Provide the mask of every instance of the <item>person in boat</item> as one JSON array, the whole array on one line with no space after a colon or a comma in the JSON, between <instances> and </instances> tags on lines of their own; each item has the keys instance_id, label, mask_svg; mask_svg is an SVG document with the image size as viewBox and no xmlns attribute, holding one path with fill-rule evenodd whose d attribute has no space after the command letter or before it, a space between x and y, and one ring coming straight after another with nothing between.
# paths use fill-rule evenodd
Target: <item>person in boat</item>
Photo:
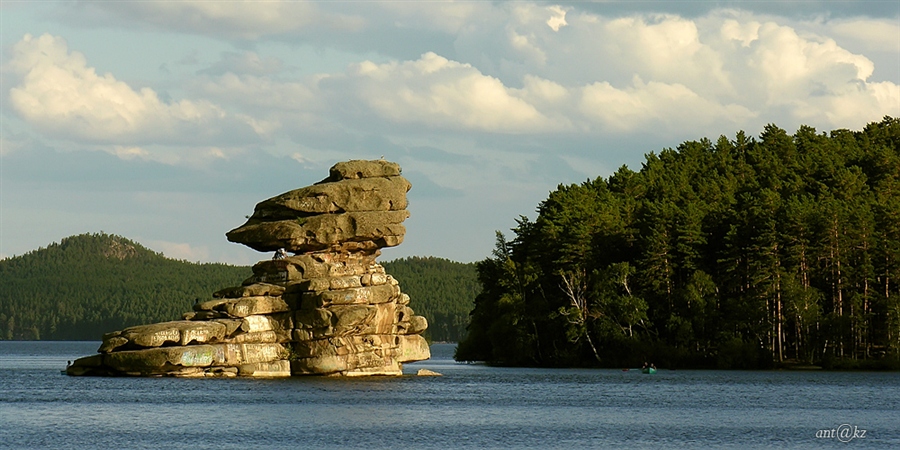
<instances>
[{"instance_id":1,"label":"person in boat","mask_svg":"<svg viewBox=\"0 0 900 450\"><path fill-rule=\"evenodd\" d=\"M648 368L648 363L646 362L644 362L642 367L641 369L643 370Z\"/></svg>"},{"instance_id":2,"label":"person in boat","mask_svg":"<svg viewBox=\"0 0 900 450\"><path fill-rule=\"evenodd\" d=\"M279 248L274 254L272 259L274 260L278 260L283 259L287 256L284 248Z\"/></svg>"}]
</instances>

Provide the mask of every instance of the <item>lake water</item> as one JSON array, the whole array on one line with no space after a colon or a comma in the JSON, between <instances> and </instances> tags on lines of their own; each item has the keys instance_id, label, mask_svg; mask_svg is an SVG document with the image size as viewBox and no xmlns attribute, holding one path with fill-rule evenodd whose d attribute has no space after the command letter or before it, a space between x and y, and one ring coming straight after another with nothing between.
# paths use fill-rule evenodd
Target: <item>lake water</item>
<instances>
[{"instance_id":1,"label":"lake water","mask_svg":"<svg viewBox=\"0 0 900 450\"><path fill-rule=\"evenodd\" d=\"M284 379L73 378L60 374L67 361L96 352L99 342L0 342L0 448L44 449L59 448L139 449L181 448L200 449L331 449L557 448L562 449L608 448L900 448L900 373L793 371L774 372L661 370L655 375L644 375L636 370L542 369L501 368L454 363L452 344L434 344L432 360L406 365L402 377L358 379L303 377ZM443 377L418 377L413 375L420 367L440 372Z\"/></svg>"}]
</instances>

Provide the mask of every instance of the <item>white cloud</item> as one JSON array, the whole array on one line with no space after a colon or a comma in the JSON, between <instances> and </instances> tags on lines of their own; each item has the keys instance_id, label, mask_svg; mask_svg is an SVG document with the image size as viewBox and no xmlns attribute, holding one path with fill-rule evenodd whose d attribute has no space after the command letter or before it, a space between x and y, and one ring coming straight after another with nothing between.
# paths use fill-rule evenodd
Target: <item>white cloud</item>
<instances>
[{"instance_id":1,"label":"white cloud","mask_svg":"<svg viewBox=\"0 0 900 450\"><path fill-rule=\"evenodd\" d=\"M753 52L747 65L764 77L771 99L782 98L787 95L791 95L793 90L809 82L842 83L854 81L864 81L872 74L873 63L863 56L853 54L837 46L834 40L826 39L819 41L799 36L794 29L769 22L762 25L759 29L759 38L750 45Z\"/></svg>"},{"instance_id":2,"label":"white cloud","mask_svg":"<svg viewBox=\"0 0 900 450\"><path fill-rule=\"evenodd\" d=\"M61 37L27 37L15 45L10 66L22 81L10 91L10 106L44 135L106 145L103 149L124 158L153 159L171 164L232 156L251 140L275 142L288 136L297 143L314 134L321 142L328 133L390 135L400 143L402 133L459 132L536 135L556 132L585 140L610 131L619 136L652 128L655 134L704 136L709 130L752 129L771 121L790 128L806 121L817 127L856 127L887 114L900 115L897 82L869 82L875 66L869 58L841 47L836 40L818 34L829 29L846 39L875 39L877 47L892 48L892 41L866 31L867 23L880 33L900 33L890 21L859 19L837 22L807 24L735 10L716 10L695 18L667 15L601 16L579 8L531 3L423 3L369 2L359 5L360 19L348 27L329 21L343 13L341 6L314 3L182 2L167 4L96 5L142 21L187 30L214 33L211 23L242 22L232 33L251 40L290 32L304 43L311 27L324 32L314 40L366 41L372 32L392 28L414 36L437 31L456 40L455 53L424 52L418 59L363 58L345 70L298 79L282 69L303 63L285 60L289 53L273 56L263 40L253 51L225 52L218 61L180 85L193 99L165 101L151 88L133 88L110 74L98 75L81 53L70 51ZM318 160L317 143L303 143L303 159ZM443 14L450 18L444 26L438 26Z\"/></svg>"},{"instance_id":3,"label":"white cloud","mask_svg":"<svg viewBox=\"0 0 900 450\"><path fill-rule=\"evenodd\" d=\"M566 36L546 25L548 18L565 11L528 4L509 5L507 23L497 25L507 40L484 50L501 52L490 59L516 62L518 68L502 76L489 75L480 66L429 52L414 60L395 60L383 63L364 61L353 65L346 71L300 80L277 80L269 76L227 74L206 81L200 90L224 102L232 101L257 110L256 116L270 114L257 129L266 135L290 122L294 128L345 130L368 128L374 117L386 124L420 124L431 130L466 130L503 134L635 132L650 127L663 135L684 134L704 135L709 130L754 129L768 122L785 123L787 129L809 119L815 127L858 126L887 114L898 114L897 83L869 83L874 63L865 57L842 48L833 40L739 11L717 11L695 20L669 15L637 16L610 18L583 13L566 15ZM461 37L483 42L486 35L460 30ZM471 18L483 26L483 19Z\"/></svg>"},{"instance_id":4,"label":"white cloud","mask_svg":"<svg viewBox=\"0 0 900 450\"><path fill-rule=\"evenodd\" d=\"M559 128L558 124L547 118L532 105L518 96L519 92L505 86L500 80L483 74L471 65L449 60L433 53L426 53L419 60L378 64L366 61L353 66L346 76L323 80L322 87L329 89L332 94L350 91L357 101L362 102L384 119L400 123L417 123L440 128L463 129L503 133L527 133L538 132ZM332 80L336 85L328 86Z\"/></svg>"},{"instance_id":5,"label":"white cloud","mask_svg":"<svg viewBox=\"0 0 900 450\"><path fill-rule=\"evenodd\" d=\"M568 25L565 19L566 14L567 10L558 5L554 5L546 8L552 15L547 21L546 23L553 31L558 32L560 28Z\"/></svg>"},{"instance_id":6,"label":"white cloud","mask_svg":"<svg viewBox=\"0 0 900 450\"><path fill-rule=\"evenodd\" d=\"M143 146L101 145L94 148L112 154L123 160L137 160L152 161L172 166L186 166L196 168L202 168L217 160L227 160L246 152L241 148L209 146L192 146L188 147L148 145Z\"/></svg>"},{"instance_id":7,"label":"white cloud","mask_svg":"<svg viewBox=\"0 0 900 450\"><path fill-rule=\"evenodd\" d=\"M327 120L359 121L362 110L397 124L423 124L429 127L511 133L605 129L634 130L638 127L622 119L639 110L673 111L662 106L676 97L688 107L708 107L708 112L691 110L680 116L698 119L697 124L674 118L663 122L669 126L687 126L699 134L715 115L732 114L718 122L736 123L752 117L765 123L819 117L818 127L844 125L832 122L849 116L836 110L814 114L814 108L838 107L858 112L869 110L862 121L900 112L893 99L896 81L882 74L879 85L868 80L875 64L858 49L886 52L900 52L900 24L890 19L849 18L828 21L818 18L805 21L737 9L713 9L691 16L623 12L601 16L602 9L534 2L394 2L331 3L274 1L266 2L109 2L91 6L140 23L211 36L261 41L290 37L292 43L350 49L365 54L349 73L331 72L320 81L270 77L282 62L258 51L229 54L206 73L220 76L205 83L205 92L218 91L242 108L253 108L257 133L268 135L292 121L335 129L348 129L342 125L321 123ZM585 104L613 102L613 93L626 111L620 117L585 110ZM556 102L542 98L533 79L559 86ZM418 61L402 52L431 46ZM631 83L635 76L644 81L643 88ZM439 71L425 71L427 65L439 64ZM611 90L598 97L605 82ZM837 42L853 43L852 52ZM575 99L584 92L593 93L587 98ZM371 51L384 58L371 58Z\"/></svg>"},{"instance_id":8,"label":"white cloud","mask_svg":"<svg viewBox=\"0 0 900 450\"><path fill-rule=\"evenodd\" d=\"M523 81L524 87L521 91L522 96L532 102L550 103L554 103L565 100L569 93L565 87L553 81L526 74Z\"/></svg>"},{"instance_id":9,"label":"white cloud","mask_svg":"<svg viewBox=\"0 0 900 450\"><path fill-rule=\"evenodd\" d=\"M10 106L24 119L47 135L84 142L135 145L143 142L168 143L208 142L215 139L225 139L229 142L245 142L258 140L251 125L241 118L230 115L222 108L206 100L183 100L170 103L162 102L156 92L146 87L135 90L109 73L98 75L80 52L70 52L64 39L46 34L39 37L27 35L13 46L13 56L9 67L21 78L21 82L9 91Z\"/></svg>"},{"instance_id":10,"label":"white cloud","mask_svg":"<svg viewBox=\"0 0 900 450\"><path fill-rule=\"evenodd\" d=\"M742 106L733 104L721 105L703 97L684 85L655 82L645 83L636 77L632 85L624 89L618 89L605 82L592 84L583 89L580 108L584 115L595 120L598 125L611 132L631 132L643 129L653 129L657 132L687 127L694 128L702 128L725 121L735 124L741 123L754 116L753 112Z\"/></svg>"},{"instance_id":11,"label":"white cloud","mask_svg":"<svg viewBox=\"0 0 900 450\"><path fill-rule=\"evenodd\" d=\"M749 47L751 43L759 38L759 30L761 23L754 21L746 21L742 23L732 18L725 20L721 27L721 34L724 39L729 40L740 41L743 47Z\"/></svg>"},{"instance_id":12,"label":"white cloud","mask_svg":"<svg viewBox=\"0 0 900 450\"><path fill-rule=\"evenodd\" d=\"M652 17L648 20L642 16L615 19L606 23L603 30L610 42L626 61L632 61L646 74L654 77L671 76L670 69L674 66L682 66L692 73L695 69L691 67L696 61L697 55L707 49L700 41L697 25L693 21L674 16L666 16ZM704 69L709 67L704 63Z\"/></svg>"},{"instance_id":13,"label":"white cloud","mask_svg":"<svg viewBox=\"0 0 900 450\"><path fill-rule=\"evenodd\" d=\"M853 53L839 46L833 39L807 33L802 35L794 28L765 21L757 30L758 37L749 44L743 65L744 72L734 71L731 76L745 88L743 103L771 122L787 121L794 126L804 123L824 127L859 128L869 121L878 120L885 115L900 115L900 85L894 82L869 82L875 64L863 55ZM787 111L788 117L778 117L779 110Z\"/></svg>"},{"instance_id":14,"label":"white cloud","mask_svg":"<svg viewBox=\"0 0 900 450\"><path fill-rule=\"evenodd\" d=\"M825 24L826 31L833 33L838 40L847 40L851 42L864 44L866 48L876 51L890 52L896 55L900 55L900 23L896 18L890 19L855 18L833 21Z\"/></svg>"}]
</instances>

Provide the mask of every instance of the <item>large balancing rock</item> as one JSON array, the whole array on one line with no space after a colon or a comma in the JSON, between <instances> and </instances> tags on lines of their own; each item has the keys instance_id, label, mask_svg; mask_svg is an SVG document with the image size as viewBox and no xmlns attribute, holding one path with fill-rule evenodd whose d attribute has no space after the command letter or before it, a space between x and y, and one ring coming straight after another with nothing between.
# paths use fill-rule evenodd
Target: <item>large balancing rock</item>
<instances>
[{"instance_id":1,"label":"large balancing rock","mask_svg":"<svg viewBox=\"0 0 900 450\"><path fill-rule=\"evenodd\" d=\"M329 250L376 250L380 248L397 246L402 243L406 228L401 224L410 215L405 209L396 211L375 211L349 212L337 214L324 214L298 218L291 220L261 221L251 218L248 222L226 234L229 241L244 244L258 251L269 252L282 248L294 253L304 253Z\"/></svg>"},{"instance_id":2,"label":"large balancing rock","mask_svg":"<svg viewBox=\"0 0 900 450\"><path fill-rule=\"evenodd\" d=\"M324 181L336 181L352 179L399 176L401 171L399 164L393 162L382 160L352 160L350 161L340 162L331 167L329 178Z\"/></svg>"},{"instance_id":3,"label":"large balancing rock","mask_svg":"<svg viewBox=\"0 0 900 450\"><path fill-rule=\"evenodd\" d=\"M398 245L402 242L406 230L401 224L408 216L406 194L411 185L400 173L399 165L384 160L369 161L355 160L336 164L331 168L329 177L322 182L273 197L257 204L253 215L241 226L226 233L227 240L246 245L261 252L270 252L282 248L295 254L324 251L350 252L375 250Z\"/></svg>"},{"instance_id":4,"label":"large balancing rock","mask_svg":"<svg viewBox=\"0 0 900 450\"><path fill-rule=\"evenodd\" d=\"M290 220L318 214L330 214L346 212L379 211L394 211L407 209L406 194L411 185L405 178L398 176L393 177L379 178L348 179L337 182L326 182L294 190L263 201L256 205L254 213L250 218L251 221L267 221Z\"/></svg>"},{"instance_id":5,"label":"large balancing rock","mask_svg":"<svg viewBox=\"0 0 900 450\"><path fill-rule=\"evenodd\" d=\"M406 194L410 187L396 163L379 160L335 163L326 179L314 185L290 191L257 204L253 215L241 226L227 233L228 240L265 252L284 249L294 254L275 253L277 257L254 264L252 276L236 286L219 289L209 300L196 302L181 320L132 327L106 334L97 355L78 359L65 371L71 375L211 377L284 377L294 375L353 376L402 375L402 363L430 359L430 350L422 334L428 322L409 307L409 296L401 292L399 284L376 260L382 248L401 244L406 231L402 223L408 216Z\"/></svg>"}]
</instances>

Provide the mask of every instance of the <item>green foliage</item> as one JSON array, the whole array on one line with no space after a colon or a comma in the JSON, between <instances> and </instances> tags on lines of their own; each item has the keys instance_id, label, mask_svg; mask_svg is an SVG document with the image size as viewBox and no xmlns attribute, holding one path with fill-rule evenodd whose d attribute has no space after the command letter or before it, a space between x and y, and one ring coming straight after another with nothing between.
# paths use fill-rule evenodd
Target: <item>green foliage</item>
<instances>
[{"instance_id":1,"label":"green foliage","mask_svg":"<svg viewBox=\"0 0 900 450\"><path fill-rule=\"evenodd\" d=\"M434 341L458 342L463 338L468 322L468 316L473 307L473 301L480 288L477 282L475 264L469 263L461 263L434 257L409 257L382 263L386 271L399 281L402 290L410 296L410 306L416 314L424 316L428 322L428 328L425 333L426 337Z\"/></svg>"},{"instance_id":2,"label":"green foliage","mask_svg":"<svg viewBox=\"0 0 900 450\"><path fill-rule=\"evenodd\" d=\"M250 275L249 268L218 264L199 264L169 259L123 237L101 233L73 236L24 255L0 261L0 340L98 340L104 333L135 325L180 319L184 312L190 311L196 299L208 299L215 290L238 284Z\"/></svg>"},{"instance_id":3,"label":"green foliage","mask_svg":"<svg viewBox=\"0 0 900 450\"><path fill-rule=\"evenodd\" d=\"M782 362L825 363L834 367L870 365L839 361L895 361L877 366L897 367L900 345L900 121L888 116L858 132L837 129L826 135L804 125L792 135L774 125L767 125L757 140L739 131L734 138L701 139L648 155L639 173L623 167L609 177L558 187L539 206L535 222L521 217L510 242L500 233L492 256L476 265L482 290L476 299L467 336L459 345L457 359L509 364L547 365L631 365L650 358L670 366L759 368Z\"/></svg>"},{"instance_id":4,"label":"green foliage","mask_svg":"<svg viewBox=\"0 0 900 450\"><path fill-rule=\"evenodd\" d=\"M123 237L101 233L74 236L21 256L0 261L0 340L98 340L104 333L135 325L177 320L191 309L197 299L209 299L212 293L226 287L237 285L250 276L250 268L218 264L199 264L169 259ZM438 258L411 257L384 263L386 270L400 281L403 291L410 295L412 309L429 320L427 336L436 341L459 341L464 335L474 298L479 291L474 264L464 264Z\"/></svg>"}]
</instances>

